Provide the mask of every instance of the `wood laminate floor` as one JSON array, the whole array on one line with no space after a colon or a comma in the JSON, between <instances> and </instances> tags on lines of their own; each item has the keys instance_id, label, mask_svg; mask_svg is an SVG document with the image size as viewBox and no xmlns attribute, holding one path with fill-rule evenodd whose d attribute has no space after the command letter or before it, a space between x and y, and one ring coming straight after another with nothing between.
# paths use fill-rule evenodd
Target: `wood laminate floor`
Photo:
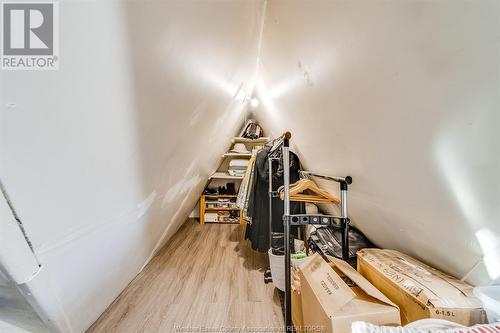
<instances>
[{"instance_id":1,"label":"wood laminate floor","mask_svg":"<svg viewBox=\"0 0 500 333\"><path fill-rule=\"evenodd\" d=\"M267 330L273 331L284 325L278 296L272 284L263 284L263 273L266 266L266 255L251 250L249 243L243 239L244 227L238 225L218 224L199 225L197 221L188 220L164 247L89 329L86 333L117 332L123 333L134 332L170 332L195 331L203 326L214 332L221 328L245 327L259 328L260 332Z\"/></svg>"}]
</instances>

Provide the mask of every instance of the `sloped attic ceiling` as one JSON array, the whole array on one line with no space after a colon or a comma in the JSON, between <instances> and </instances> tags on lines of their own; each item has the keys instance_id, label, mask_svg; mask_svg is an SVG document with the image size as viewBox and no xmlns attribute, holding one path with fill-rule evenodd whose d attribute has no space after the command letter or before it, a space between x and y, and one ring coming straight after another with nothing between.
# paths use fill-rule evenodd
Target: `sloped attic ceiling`
<instances>
[{"instance_id":1,"label":"sloped attic ceiling","mask_svg":"<svg viewBox=\"0 0 500 333\"><path fill-rule=\"evenodd\" d=\"M187 2L183 1L125 1L87 2L60 1L61 64L58 72L2 72L0 76L0 177L27 232L42 270L25 286L38 310L63 332L82 332L93 322L143 266L153 252L175 232L194 205L209 174L213 171L244 118L244 95L251 92L256 75L260 31L264 10L264 1ZM390 2L352 1L322 2L269 0L267 6L257 90L261 103L255 115L272 136L291 129L293 143L307 169L330 174L354 176L349 206L353 222L380 246L400 249L472 282L486 283L498 277L494 264L498 262L499 171L499 75L498 2Z\"/></svg>"},{"instance_id":2,"label":"sloped attic ceiling","mask_svg":"<svg viewBox=\"0 0 500 333\"><path fill-rule=\"evenodd\" d=\"M243 100L253 87L264 3L260 1L213 2L195 1L60 1L60 71L38 72L3 71L0 75L0 99L2 107L0 125L0 177L27 232L43 270L24 287L33 295L33 302L55 326L64 332L81 332L91 325L142 267L153 252L175 232L194 206L210 173L216 169L223 153L243 122L245 104Z\"/></svg>"},{"instance_id":3,"label":"sloped attic ceiling","mask_svg":"<svg viewBox=\"0 0 500 333\"><path fill-rule=\"evenodd\" d=\"M287 129L292 132L292 142L308 169L329 175L352 175L354 180L350 193L350 214L353 222L379 246L402 250L452 274L476 284L488 283L500 277L500 146L498 136L500 129L500 3L495 1L339 1L268 1L260 58L259 79L257 90L262 105L255 114L265 129L277 136Z\"/></svg>"}]
</instances>

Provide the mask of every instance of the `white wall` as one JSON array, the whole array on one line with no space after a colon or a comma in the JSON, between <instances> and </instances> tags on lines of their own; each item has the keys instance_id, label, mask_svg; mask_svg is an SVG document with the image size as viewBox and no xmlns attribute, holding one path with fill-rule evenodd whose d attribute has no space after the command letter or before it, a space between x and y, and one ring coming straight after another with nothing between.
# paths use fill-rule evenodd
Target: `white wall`
<instances>
[{"instance_id":1,"label":"white wall","mask_svg":"<svg viewBox=\"0 0 500 333\"><path fill-rule=\"evenodd\" d=\"M245 92L252 92L263 8L262 1L134 1L69 1L60 1L60 70L52 72L0 72L0 177L27 232L43 270L22 288L33 295L32 301L49 324L63 332L82 332L96 319L138 272L153 252L173 234L191 211L210 173L215 170L225 149L243 121L245 105L242 101Z\"/></svg>"},{"instance_id":2,"label":"white wall","mask_svg":"<svg viewBox=\"0 0 500 333\"><path fill-rule=\"evenodd\" d=\"M10 285L7 281L3 280L0 274L0 332L11 333L27 333L31 332L42 333L48 333L50 332L46 326L28 303L25 298L14 286Z\"/></svg>"},{"instance_id":3,"label":"white wall","mask_svg":"<svg viewBox=\"0 0 500 333\"><path fill-rule=\"evenodd\" d=\"M307 168L324 174L353 175L354 181L350 195L350 212L353 222L380 246L402 250L450 273L474 283L488 283L500 276L500 1L289 1L269 0L263 36L258 89L261 107L256 113L265 129L276 135L291 129L293 142ZM478 266L466 276L478 261Z\"/></svg>"}]
</instances>

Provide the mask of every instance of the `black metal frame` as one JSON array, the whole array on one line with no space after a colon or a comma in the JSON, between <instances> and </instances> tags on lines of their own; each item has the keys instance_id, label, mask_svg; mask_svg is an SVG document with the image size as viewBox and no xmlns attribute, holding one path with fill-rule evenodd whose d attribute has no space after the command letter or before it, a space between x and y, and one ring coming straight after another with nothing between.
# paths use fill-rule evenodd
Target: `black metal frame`
<instances>
[{"instance_id":1,"label":"black metal frame","mask_svg":"<svg viewBox=\"0 0 500 333\"><path fill-rule=\"evenodd\" d=\"M269 247L271 247L272 241L272 223L273 213L272 215L273 198L280 196L278 191L273 191L273 179L272 175L273 165L274 162L279 161L280 158L276 157L269 156L268 159L268 165L269 171L268 169L269 195Z\"/></svg>"},{"instance_id":2,"label":"black metal frame","mask_svg":"<svg viewBox=\"0 0 500 333\"><path fill-rule=\"evenodd\" d=\"M289 141L291 137L291 133L287 132L278 138L279 142L274 144L269 154L269 202L270 216L269 214L270 237L271 239L272 215L272 198L279 195L277 191L273 191L272 186L272 170L273 162L280 159L275 154L281 145L282 152L281 157L283 162L284 176L284 213L283 217L285 240L284 239L285 255L285 299L284 303L285 307L285 332L294 332L291 313L291 260L290 237L290 226L295 225L305 225L309 224L320 225L332 225L339 221L342 229L342 256L343 260L348 261L349 257L349 227L350 221L348 217L347 204L347 195L348 187L352 182L351 176L343 177L337 177L327 176L305 171L301 172L307 176L313 176L337 182L340 184L341 200L341 216L336 216L316 214L302 214L290 215L290 176L289 153Z\"/></svg>"},{"instance_id":3,"label":"black metal frame","mask_svg":"<svg viewBox=\"0 0 500 333\"><path fill-rule=\"evenodd\" d=\"M279 192L273 190L273 181L272 172L274 164L273 163L278 161L282 158L281 154L281 150L285 139L289 139L292 135L288 132L285 132L284 134L277 138L273 141L273 145L268 153L268 179L269 187L268 185L269 207L269 247L271 247L272 241L272 205L272 199L279 196Z\"/></svg>"}]
</instances>

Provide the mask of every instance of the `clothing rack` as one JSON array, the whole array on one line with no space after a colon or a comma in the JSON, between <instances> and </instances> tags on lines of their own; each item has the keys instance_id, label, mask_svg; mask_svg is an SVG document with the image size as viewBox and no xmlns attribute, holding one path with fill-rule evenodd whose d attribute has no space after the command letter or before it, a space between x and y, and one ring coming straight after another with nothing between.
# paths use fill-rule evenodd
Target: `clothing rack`
<instances>
[{"instance_id":1,"label":"clothing rack","mask_svg":"<svg viewBox=\"0 0 500 333\"><path fill-rule=\"evenodd\" d=\"M284 141L285 140L289 140L291 137L291 133L287 131L280 136L276 138L269 143L267 144L272 144L272 146L268 154L268 156L273 157L279 157L280 153L280 149L282 148Z\"/></svg>"},{"instance_id":2,"label":"clothing rack","mask_svg":"<svg viewBox=\"0 0 500 333\"><path fill-rule=\"evenodd\" d=\"M339 221L342 229L342 257L346 262L349 258L349 241L348 237L350 220L349 222L347 207L347 197L348 185L352 184L352 177L348 176L344 177L337 177L321 175L313 172L303 171L302 174L308 177L310 176L317 177L332 181L338 182L340 186L341 196L341 212L340 216L325 215L317 214L300 214L290 215L290 175L289 152L289 140L292 138L290 132L286 132L280 137L282 141L277 144L273 145L273 154L280 146L282 150L281 157L283 162L284 180L284 213L283 217L285 240L284 238L285 256L285 332L294 332L291 313L291 267L290 230L290 226L295 225L305 225L309 224L320 225L332 225ZM279 195L272 191L272 182L271 171L272 161L270 161L270 176L269 181L270 205L272 205L272 195ZM273 155L274 160L279 160L279 157Z\"/></svg>"},{"instance_id":3,"label":"clothing rack","mask_svg":"<svg viewBox=\"0 0 500 333\"><path fill-rule=\"evenodd\" d=\"M349 258L349 240L348 236L349 230L349 223L347 203L347 195L348 185L352 184L352 176L339 177L323 175L308 171L300 171L301 174L308 178L312 177L316 177L339 183L340 185L341 199L340 197L341 205L341 212L340 217L336 217L332 216L322 217L318 216L317 219L322 219L321 224L332 225L337 219L340 223L342 234L342 259L347 262ZM307 220L307 217L301 217L304 218ZM311 224L317 224L316 222ZM292 223L293 226L293 220Z\"/></svg>"},{"instance_id":4,"label":"clothing rack","mask_svg":"<svg viewBox=\"0 0 500 333\"><path fill-rule=\"evenodd\" d=\"M272 163L278 162L281 158L281 150L283 146L284 140L288 140L292 137L290 132L286 132L269 143L273 145L272 146L268 154L268 167L269 199L269 247L271 247L272 241L272 208L273 204L272 202L274 197L278 197L279 195L278 191L273 191L273 181L272 172L274 164Z\"/></svg>"}]
</instances>

